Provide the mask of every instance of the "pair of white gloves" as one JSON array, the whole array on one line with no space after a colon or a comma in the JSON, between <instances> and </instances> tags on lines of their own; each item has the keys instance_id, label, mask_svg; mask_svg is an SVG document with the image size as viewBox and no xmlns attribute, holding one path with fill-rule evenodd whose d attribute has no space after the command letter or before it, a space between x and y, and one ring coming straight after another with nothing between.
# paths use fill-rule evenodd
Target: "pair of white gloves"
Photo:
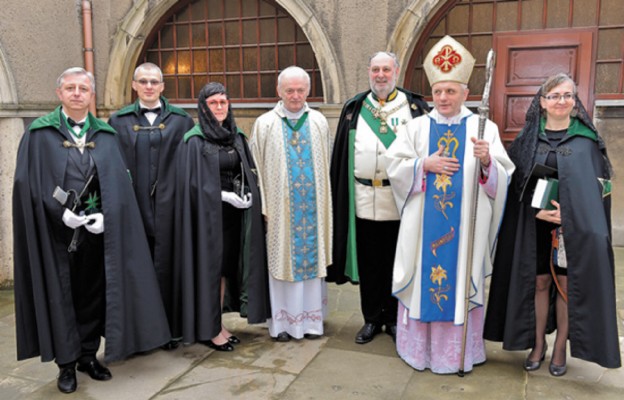
<instances>
[{"instance_id":1,"label":"pair of white gloves","mask_svg":"<svg viewBox=\"0 0 624 400\"><path fill-rule=\"evenodd\" d=\"M73 212L66 208L63 215L62 220L69 228L75 229L81 226L83 226L90 232L94 234L101 234L104 230L104 218L102 213L96 213L88 215L77 215Z\"/></svg>"},{"instance_id":2,"label":"pair of white gloves","mask_svg":"<svg viewBox=\"0 0 624 400\"><path fill-rule=\"evenodd\" d=\"M234 192L221 191L222 201L226 202L237 208L242 209L246 209L252 206L252 197L251 193L245 194L242 198Z\"/></svg>"}]
</instances>

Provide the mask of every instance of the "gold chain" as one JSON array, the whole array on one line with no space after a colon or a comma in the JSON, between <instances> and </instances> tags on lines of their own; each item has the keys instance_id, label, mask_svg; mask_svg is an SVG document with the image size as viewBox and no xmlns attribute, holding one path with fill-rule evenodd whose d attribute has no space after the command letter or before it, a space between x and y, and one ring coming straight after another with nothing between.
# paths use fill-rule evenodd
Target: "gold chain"
<instances>
[{"instance_id":1,"label":"gold chain","mask_svg":"<svg viewBox=\"0 0 624 400\"><path fill-rule=\"evenodd\" d=\"M381 124L380 133L385 134L388 130L387 123L386 119L404 106L408 104L407 99L406 99L395 107L387 111L383 111L380 106L376 108L372 106L365 101L363 102L363 106L368 110L369 110L375 119L379 119Z\"/></svg>"}]
</instances>

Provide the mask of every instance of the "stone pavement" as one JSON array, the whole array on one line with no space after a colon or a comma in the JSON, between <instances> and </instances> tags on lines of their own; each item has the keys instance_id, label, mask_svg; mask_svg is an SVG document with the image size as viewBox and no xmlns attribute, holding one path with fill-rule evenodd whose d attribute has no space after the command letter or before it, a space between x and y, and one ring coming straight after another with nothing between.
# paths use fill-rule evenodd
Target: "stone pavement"
<instances>
[{"instance_id":1,"label":"stone pavement","mask_svg":"<svg viewBox=\"0 0 624 400\"><path fill-rule=\"evenodd\" d=\"M528 373L521 368L526 352L504 352L498 343L486 342L488 362L462 378L455 375L435 375L428 371L422 372L415 371L400 359L389 336L382 333L367 345L356 345L352 339L362 323L357 287L348 285L338 286L329 284L329 315L325 323L326 335L320 339L277 343L269 340L266 326L250 326L233 314L226 315L225 323L243 342L231 353L220 353L198 344L179 348L169 352L160 350L109 365L114 377L110 382L97 382L78 372L78 390L70 395L60 393L56 387L57 368L54 363L42 363L36 358L17 363L15 353L15 328L12 291L0 291L0 400L43 399L144 400L223 399L278 400L320 399L361 400L386 399L398 400L417 399L594 399L607 400L624 398L624 368L610 370L576 359L568 358L568 373L559 379L550 376L547 368L549 356L539 371ZM616 249L616 267L620 345L624 350L624 249ZM554 334L548 338L552 349Z\"/></svg>"}]
</instances>

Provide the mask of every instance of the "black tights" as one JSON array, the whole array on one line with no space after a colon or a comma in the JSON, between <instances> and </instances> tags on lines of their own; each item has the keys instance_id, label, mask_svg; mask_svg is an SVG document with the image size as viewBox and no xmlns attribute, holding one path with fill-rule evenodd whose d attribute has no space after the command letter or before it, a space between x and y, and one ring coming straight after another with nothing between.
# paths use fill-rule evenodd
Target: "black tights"
<instances>
[{"instance_id":1,"label":"black tights","mask_svg":"<svg viewBox=\"0 0 624 400\"><path fill-rule=\"evenodd\" d=\"M553 282L551 274L541 274L536 276L535 308L536 328L535 345L529 357L530 361L538 361L544 351L546 329L548 320L548 316L551 286ZM566 347L569 329L567 304L559 292L557 292L556 302L557 328L556 338L552 355L551 362L556 365L563 365L566 361ZM567 275L557 275L559 285L564 292L567 293Z\"/></svg>"}]
</instances>

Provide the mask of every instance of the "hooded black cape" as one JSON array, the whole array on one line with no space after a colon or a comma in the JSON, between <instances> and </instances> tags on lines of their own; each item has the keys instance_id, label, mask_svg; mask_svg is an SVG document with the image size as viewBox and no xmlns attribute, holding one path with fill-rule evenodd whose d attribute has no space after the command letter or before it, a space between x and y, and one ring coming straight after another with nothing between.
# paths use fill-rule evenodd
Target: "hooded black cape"
<instances>
[{"instance_id":1,"label":"hooded black cape","mask_svg":"<svg viewBox=\"0 0 624 400\"><path fill-rule=\"evenodd\" d=\"M354 150L349 148L349 130L357 128L358 117L364 101L371 91L369 90L358 94L346 102L342 110L338 124L331 162L330 171L333 213L333 264L328 267L326 281L341 284L351 280L345 273L345 268L348 259L357 259L354 249L348 249L347 240L349 233L350 220L349 213L350 208L356 206L349 201L349 174L354 173L348 168L349 153ZM429 108L421 95L400 88L396 88L407 96L412 117L415 118L428 112ZM352 254L348 257L350 250Z\"/></svg>"},{"instance_id":2,"label":"hooded black cape","mask_svg":"<svg viewBox=\"0 0 624 400\"><path fill-rule=\"evenodd\" d=\"M62 364L74 361L80 356L80 341L77 329L72 299L67 249L69 244L62 241L60 231L68 229L62 222L63 206L51 196L56 186L63 188L69 150L62 145L65 140L73 141L61 120L60 107L53 112L35 121L23 135L18 151L13 196L14 264L17 356L18 360L41 356L42 361L53 361ZM120 360L131 354L156 348L169 340L170 334L138 208L127 171L112 128L89 114L90 129L87 135L87 142L95 142L95 148L88 149L97 169L105 224L104 236L105 278L106 285L105 356L106 361Z\"/></svg>"},{"instance_id":3,"label":"hooded black cape","mask_svg":"<svg viewBox=\"0 0 624 400\"><path fill-rule=\"evenodd\" d=\"M173 298L172 299L173 283L172 267L173 261L173 231L175 191L175 153L178 145L182 142L185 133L192 129L194 125L192 118L184 110L170 105L165 98L161 97L162 112L155 122L155 127L161 132L161 138L157 168L157 184L153 193L154 227L154 253L153 261L166 312L170 322L172 318ZM139 99L136 102L123 108L110 117L109 123L115 130L129 170L134 179L133 184L136 190L137 167L136 146L138 131L145 129L138 128L149 126L147 119L141 114Z\"/></svg>"},{"instance_id":4,"label":"hooded black cape","mask_svg":"<svg viewBox=\"0 0 624 400\"><path fill-rule=\"evenodd\" d=\"M218 335L221 329L220 285L222 258L222 207L219 165L219 146L207 140L200 127L196 125L194 129L187 133L177 152L177 183L176 192L174 266L175 283L178 318L174 333L176 337L181 336L184 343L209 340ZM245 211L244 222L247 226L241 230L243 237L241 261L247 274L246 288L242 288L248 295L247 318L249 323L261 323L271 316L268 288L268 269L266 263L264 224L261 212L260 197L254 171L255 167L244 136L240 133L235 135L233 145L242 160L244 174L252 195L252 206Z\"/></svg>"},{"instance_id":5,"label":"hooded black cape","mask_svg":"<svg viewBox=\"0 0 624 400\"><path fill-rule=\"evenodd\" d=\"M614 276L614 261L611 239L611 194L603 196L603 187L597 178L610 179L610 165L603 142L577 97L578 118L573 118L568 133L556 147L559 181L559 201L568 262L568 288L569 338L571 355L610 368L618 368L621 364L618 340ZM531 207L529 198L527 202L519 202L522 187L534 163L544 163L550 146L543 133L543 121L540 116L539 92L527 113L527 124L510 148L509 154L517 169L513 176L499 237L491 283L484 333L485 339L503 342L503 348L509 350L522 350L534 347L535 333L535 308L536 244L535 221L536 210Z\"/></svg>"}]
</instances>

